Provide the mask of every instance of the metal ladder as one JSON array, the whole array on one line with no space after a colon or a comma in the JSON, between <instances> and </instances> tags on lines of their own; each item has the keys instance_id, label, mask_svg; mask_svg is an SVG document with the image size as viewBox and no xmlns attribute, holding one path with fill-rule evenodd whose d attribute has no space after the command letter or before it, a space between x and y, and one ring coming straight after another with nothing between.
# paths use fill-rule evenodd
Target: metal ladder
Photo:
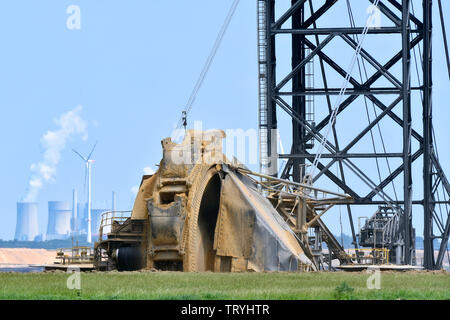
<instances>
[{"instance_id":1,"label":"metal ladder","mask_svg":"<svg viewBox=\"0 0 450 320\"><path fill-rule=\"evenodd\" d=\"M268 113L267 88L268 88L267 79L267 32L266 19L267 9L265 0L258 0L257 7L257 15L258 19L257 23L258 43L258 72L259 94L259 146L260 168L260 172L264 174L268 174L268 167L269 163L268 154L268 121L267 117Z\"/></svg>"}]
</instances>

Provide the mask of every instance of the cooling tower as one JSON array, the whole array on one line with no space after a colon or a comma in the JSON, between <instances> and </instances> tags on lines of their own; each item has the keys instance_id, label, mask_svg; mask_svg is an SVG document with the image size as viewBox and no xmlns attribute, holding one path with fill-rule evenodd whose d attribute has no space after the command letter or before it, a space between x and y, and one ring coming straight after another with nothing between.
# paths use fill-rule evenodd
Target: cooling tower
<instances>
[{"instance_id":1,"label":"cooling tower","mask_svg":"<svg viewBox=\"0 0 450 320\"><path fill-rule=\"evenodd\" d=\"M47 238L48 240L57 239L63 239L69 237L71 232L71 224L72 208L70 202L58 201L50 201L48 203L49 215L48 219Z\"/></svg>"},{"instance_id":2,"label":"cooling tower","mask_svg":"<svg viewBox=\"0 0 450 320\"><path fill-rule=\"evenodd\" d=\"M38 210L37 203L17 203L17 222L16 227L15 240L22 241L34 241L36 236L38 236Z\"/></svg>"}]
</instances>

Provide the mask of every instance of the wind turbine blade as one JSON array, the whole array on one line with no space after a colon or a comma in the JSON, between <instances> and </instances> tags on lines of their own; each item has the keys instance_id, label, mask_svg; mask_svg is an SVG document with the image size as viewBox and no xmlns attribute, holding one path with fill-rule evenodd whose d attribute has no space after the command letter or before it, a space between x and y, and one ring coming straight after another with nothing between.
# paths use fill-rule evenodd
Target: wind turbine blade
<instances>
[{"instance_id":1,"label":"wind turbine blade","mask_svg":"<svg viewBox=\"0 0 450 320\"><path fill-rule=\"evenodd\" d=\"M87 158L86 162L88 159L89 161L97 145L98 141L97 141L93 147L92 150Z\"/></svg>"},{"instance_id":2,"label":"wind turbine blade","mask_svg":"<svg viewBox=\"0 0 450 320\"><path fill-rule=\"evenodd\" d=\"M82 160L86 162L88 159L84 158L81 154L74 149L72 149L73 152L79 156Z\"/></svg>"}]
</instances>

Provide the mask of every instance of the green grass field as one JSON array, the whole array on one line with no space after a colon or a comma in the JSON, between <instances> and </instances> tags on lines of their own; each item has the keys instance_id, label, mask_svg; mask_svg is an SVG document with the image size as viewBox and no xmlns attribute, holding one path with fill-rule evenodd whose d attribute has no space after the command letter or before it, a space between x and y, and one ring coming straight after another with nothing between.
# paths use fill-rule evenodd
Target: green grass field
<instances>
[{"instance_id":1,"label":"green grass field","mask_svg":"<svg viewBox=\"0 0 450 320\"><path fill-rule=\"evenodd\" d=\"M81 273L81 291L68 290L66 284L69 275L64 273L36 273L32 274L0 273L0 299L123 299L179 299L183 300L226 299L258 300L267 299L295 299L299 300L312 299L450 299L450 274L442 272L398 273L381 273L381 290L368 290L366 283L369 275L365 273L308 273L298 274L276 273L220 274L206 273L202 274L137 272L133 273L94 273Z\"/></svg>"}]
</instances>

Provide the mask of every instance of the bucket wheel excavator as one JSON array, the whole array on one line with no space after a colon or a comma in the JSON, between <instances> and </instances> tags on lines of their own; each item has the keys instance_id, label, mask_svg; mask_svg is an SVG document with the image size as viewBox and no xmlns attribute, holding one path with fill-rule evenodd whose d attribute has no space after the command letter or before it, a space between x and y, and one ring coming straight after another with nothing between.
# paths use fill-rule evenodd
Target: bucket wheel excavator
<instances>
[{"instance_id":1,"label":"bucket wheel excavator","mask_svg":"<svg viewBox=\"0 0 450 320\"><path fill-rule=\"evenodd\" d=\"M316 188L309 184L301 184L257 174L226 158L222 152L222 141L225 135L221 130L201 131L188 130L181 144L176 144L169 138L162 141L163 155L158 171L153 176L144 176L130 217L112 218L104 218L100 228L101 240L95 244L95 265L98 270L132 270L151 269L189 272L304 271L313 271L325 268L325 264L331 265L332 260L339 260L341 264L352 263L350 258L320 219L334 204L352 201L348 196ZM322 243L326 243L329 250L329 255L322 255Z\"/></svg>"}]
</instances>

